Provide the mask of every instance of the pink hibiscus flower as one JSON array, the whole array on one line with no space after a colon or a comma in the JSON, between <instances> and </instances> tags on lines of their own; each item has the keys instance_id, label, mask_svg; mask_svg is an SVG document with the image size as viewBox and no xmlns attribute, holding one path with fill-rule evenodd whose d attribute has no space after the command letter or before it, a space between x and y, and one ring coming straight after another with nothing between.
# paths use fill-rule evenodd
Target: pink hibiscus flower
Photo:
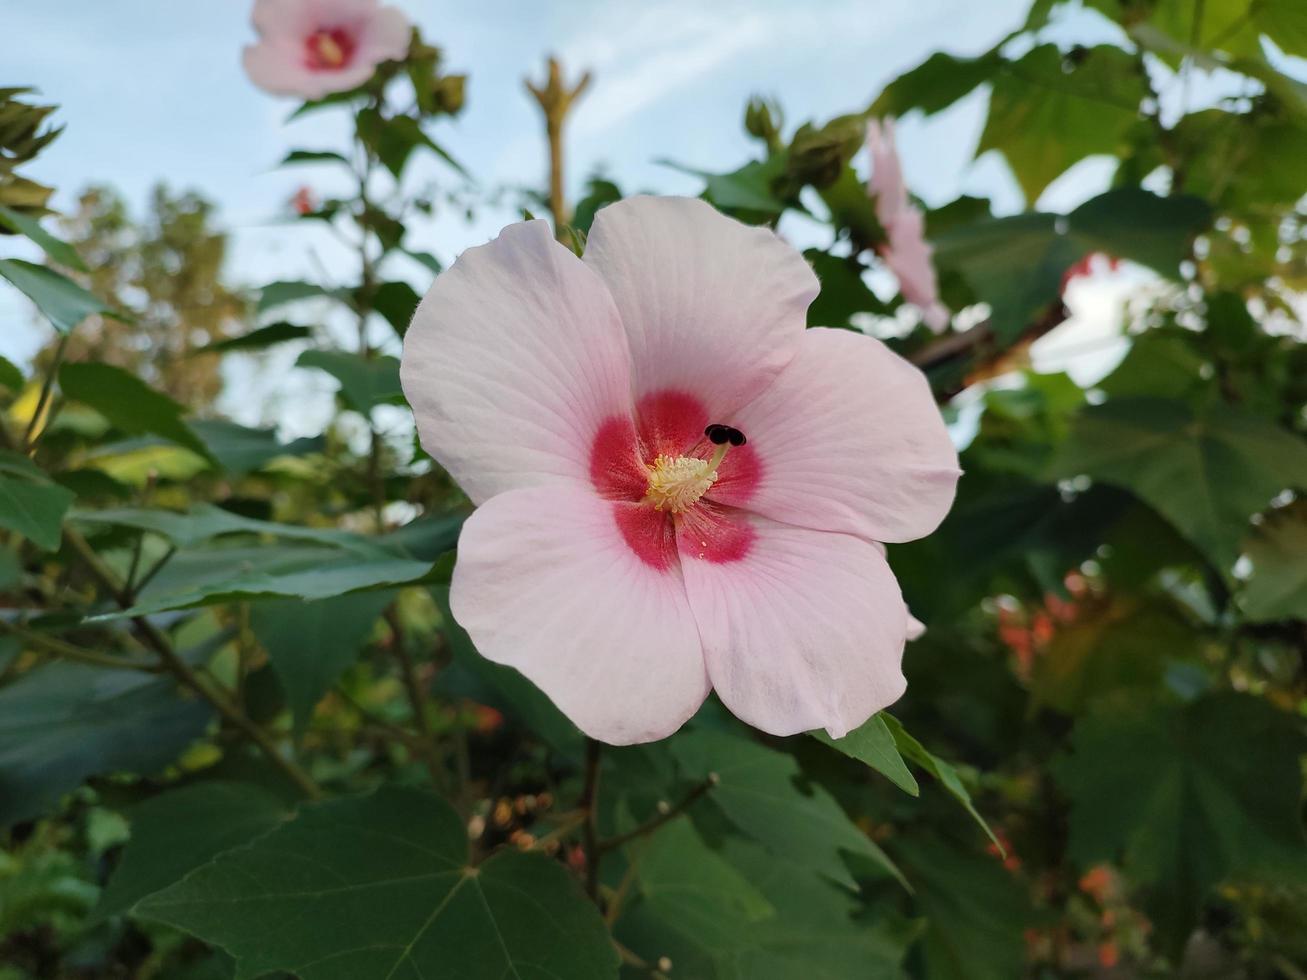
<instances>
[{"instance_id":1,"label":"pink hibiscus flower","mask_svg":"<svg viewBox=\"0 0 1307 980\"><path fill-rule=\"evenodd\" d=\"M272 93L316 100L332 93L351 90L369 80L381 62L402 59L409 49L411 26L404 14L395 7L382 7L377 0L256 0L252 14L253 24L260 37L259 43L245 47L243 64L253 83Z\"/></svg>"},{"instance_id":2,"label":"pink hibiscus flower","mask_svg":"<svg viewBox=\"0 0 1307 980\"><path fill-rule=\"evenodd\" d=\"M879 542L912 540L933 530L950 507L959 473L956 455L923 375L875 339L846 330L805 329L805 311L819 288L803 257L768 230L742 225L696 199L635 197L599 211L582 260L558 243L542 220L509 225L494 242L469 250L436 281L417 309L405 341L401 377L424 445L479 506L463 528L452 586L451 609L484 655L529 676L587 734L618 745L667 737L692 715L713 687L735 715L779 736L822 727L839 737L903 694L900 663L910 619Z\"/></svg>"},{"instance_id":3,"label":"pink hibiscus flower","mask_svg":"<svg viewBox=\"0 0 1307 980\"><path fill-rule=\"evenodd\" d=\"M920 210L910 203L894 141L893 119L886 119L883 126L875 120L868 121L868 147L873 161L869 189L874 196L877 218L887 234L887 243L878 251L881 258L898 279L903 297L921 309L924 321L935 332L941 332L949 321L949 312L939 300L936 275L932 262L933 250L924 238L924 219Z\"/></svg>"}]
</instances>

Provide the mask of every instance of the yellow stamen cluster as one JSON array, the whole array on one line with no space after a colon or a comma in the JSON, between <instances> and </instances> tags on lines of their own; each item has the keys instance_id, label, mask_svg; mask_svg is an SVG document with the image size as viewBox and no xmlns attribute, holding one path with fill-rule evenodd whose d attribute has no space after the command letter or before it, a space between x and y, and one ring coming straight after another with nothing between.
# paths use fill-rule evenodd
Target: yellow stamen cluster
<instances>
[{"instance_id":1,"label":"yellow stamen cluster","mask_svg":"<svg viewBox=\"0 0 1307 980\"><path fill-rule=\"evenodd\" d=\"M717 446L712 457L706 460L699 457L658 455L649 471L649 482L644 500L658 511L669 511L674 514L680 514L692 506L710 490L718 476L718 467L730 448L726 443Z\"/></svg>"},{"instance_id":2,"label":"yellow stamen cluster","mask_svg":"<svg viewBox=\"0 0 1307 980\"><path fill-rule=\"evenodd\" d=\"M345 60L345 53L341 46L328 31L318 31L312 37L311 41L317 55L323 64L330 67L339 67L343 65Z\"/></svg>"},{"instance_id":3,"label":"yellow stamen cluster","mask_svg":"<svg viewBox=\"0 0 1307 980\"><path fill-rule=\"evenodd\" d=\"M658 455L649 471L649 480L645 501L652 504L656 510L679 514L695 504L712 486L717 478L716 466L708 460L694 457Z\"/></svg>"}]
</instances>

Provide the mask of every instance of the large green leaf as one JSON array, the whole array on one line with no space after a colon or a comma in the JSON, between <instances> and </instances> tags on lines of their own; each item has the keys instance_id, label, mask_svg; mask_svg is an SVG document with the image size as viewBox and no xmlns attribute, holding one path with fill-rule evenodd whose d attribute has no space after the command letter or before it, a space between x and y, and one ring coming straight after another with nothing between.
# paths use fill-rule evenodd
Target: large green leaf
<instances>
[{"instance_id":1,"label":"large green leaf","mask_svg":"<svg viewBox=\"0 0 1307 980\"><path fill-rule=\"evenodd\" d=\"M637 869L640 897L618 924L619 937L652 963L665 955L672 961L674 974L711 980L898 980L906 938L890 916L858 919L859 903L850 893L802 865L779 857L758 845L736 837L726 838L718 848L709 847L687 819L679 818L658 831L650 841L628 848Z\"/></svg>"},{"instance_id":2,"label":"large green leaf","mask_svg":"<svg viewBox=\"0 0 1307 980\"><path fill-rule=\"evenodd\" d=\"M303 808L297 817L246 847L229 851L136 906L140 915L176 926L225 949L237 959L237 980L249 980L273 971L290 971L303 980L385 980L400 977L431 980L501 980L506 977L615 980L619 959L598 912L563 866L538 854L501 851L476 868L468 865L467 834L457 814L445 802L416 791L386 787L371 796L332 801Z\"/></svg>"},{"instance_id":3,"label":"large green leaf","mask_svg":"<svg viewBox=\"0 0 1307 980\"><path fill-rule=\"evenodd\" d=\"M297 729L304 729L317 703L345 669L354 661L378 618L394 597L390 591L370 591L313 602L291 599L257 603L250 610L250 626L267 653L284 691Z\"/></svg>"},{"instance_id":4,"label":"large green leaf","mask_svg":"<svg viewBox=\"0 0 1307 980\"><path fill-rule=\"evenodd\" d=\"M125 770L149 775L171 763L186 746L203 733L211 713L207 703L181 697L172 678L133 671L104 669L74 663L54 663L37 668L0 690L0 826L40 814L88 776Z\"/></svg>"},{"instance_id":5,"label":"large green leaf","mask_svg":"<svg viewBox=\"0 0 1307 980\"><path fill-rule=\"evenodd\" d=\"M1241 595L1241 604L1246 616L1255 623L1294 618L1307 620L1307 512L1299 506L1291 510L1273 514L1262 524L1254 528L1247 546L1247 553L1252 565L1252 572Z\"/></svg>"},{"instance_id":6,"label":"large green leaf","mask_svg":"<svg viewBox=\"0 0 1307 980\"><path fill-rule=\"evenodd\" d=\"M140 900L171 885L222 852L251 841L277 826L290 815L286 802L261 787L245 783L213 781L172 789L133 807L129 814L132 835L95 911L99 918L129 912Z\"/></svg>"},{"instance_id":7,"label":"large green leaf","mask_svg":"<svg viewBox=\"0 0 1307 980\"><path fill-rule=\"evenodd\" d=\"M658 830L648 842L635 848L640 891L651 912L685 935L709 955L731 957L741 945L749 945L753 924L775 918L775 909L748 880L702 840L688 817L679 817Z\"/></svg>"},{"instance_id":8,"label":"large green leaf","mask_svg":"<svg viewBox=\"0 0 1307 980\"><path fill-rule=\"evenodd\" d=\"M674 757L688 776L702 781L715 772L720 780L708 797L740 830L773 851L852 888L856 883L844 862L841 851L864 856L898 878L899 872L881 849L849 819L835 799L822 787L799 788L799 766L792 756L768 748L749 739L711 730L698 730L677 737L670 743Z\"/></svg>"},{"instance_id":9,"label":"large green leaf","mask_svg":"<svg viewBox=\"0 0 1307 980\"><path fill-rule=\"evenodd\" d=\"M820 730L809 733L818 740L867 765L879 772L900 788L914 796L919 795L919 786L900 755L893 735L879 712L861 726L840 739L833 739L825 732Z\"/></svg>"},{"instance_id":10,"label":"large green leaf","mask_svg":"<svg viewBox=\"0 0 1307 980\"><path fill-rule=\"evenodd\" d=\"M347 406L366 415L375 405L401 402L403 398L399 377L399 360L391 356L381 356L366 360L355 354L337 351L309 350L300 355L296 364L301 367L320 369L335 378L340 384L340 393Z\"/></svg>"},{"instance_id":11,"label":"large green leaf","mask_svg":"<svg viewBox=\"0 0 1307 980\"><path fill-rule=\"evenodd\" d=\"M68 278L48 268L18 259L2 259L0 263L0 275L27 296L60 333L68 333L89 316L98 314L123 318L120 314Z\"/></svg>"},{"instance_id":12,"label":"large green leaf","mask_svg":"<svg viewBox=\"0 0 1307 980\"><path fill-rule=\"evenodd\" d=\"M1302 776L1297 759L1307 747L1301 720L1287 717L1251 695L1218 694L1187 705L1152 705L1099 711L1079 721L1072 735L1071 754L1059 761L1053 772L1071 800L1070 847L1072 857L1084 867L1102 860L1122 861L1131 880L1143 889L1146 908L1167 949L1176 953L1187 937L1211 888L1222 881L1270 876L1300 882L1307 873L1307 857L1300 812Z\"/></svg>"},{"instance_id":13,"label":"large green leaf","mask_svg":"<svg viewBox=\"0 0 1307 980\"><path fill-rule=\"evenodd\" d=\"M53 550L59 546L63 519L74 499L74 493L54 483L14 477L0 473L0 526L21 534L43 550Z\"/></svg>"},{"instance_id":14,"label":"large green leaf","mask_svg":"<svg viewBox=\"0 0 1307 980\"><path fill-rule=\"evenodd\" d=\"M1070 477L1082 473L1130 490L1165 517L1222 571L1228 571L1238 555L1252 515L1262 510L1286 488L1307 487L1307 442L1263 418L1218 405L1199 413L1181 403L1159 399L1114 399L1086 409L1078 419L1054 467L1057 474Z\"/></svg>"},{"instance_id":15,"label":"large green leaf","mask_svg":"<svg viewBox=\"0 0 1307 980\"><path fill-rule=\"evenodd\" d=\"M1079 160L1094 154L1116 154L1124 148L1127 133L1138 123L1138 108L1147 90L1135 66L1131 55L1120 48L1104 45L1064 54L1055 45L1047 44L1032 49L1017 61L1005 62L994 81L987 123L977 153L997 148L1008 161L1029 202L1034 203L1048 184Z\"/></svg>"},{"instance_id":16,"label":"large green leaf","mask_svg":"<svg viewBox=\"0 0 1307 980\"><path fill-rule=\"evenodd\" d=\"M209 460L214 460L210 451L183 420L184 408L168 396L151 388L143 381L123 369L101 362L63 364L59 372L59 386L66 397L94 408L117 428L128 434L151 433L182 446Z\"/></svg>"},{"instance_id":17,"label":"large green leaf","mask_svg":"<svg viewBox=\"0 0 1307 980\"><path fill-rule=\"evenodd\" d=\"M1024 975L1026 952L1023 931L1033 920L1027 888L993 857L931 836L906 835L895 839L893 848L915 889L916 900L927 921L921 941L924 980L1007 980Z\"/></svg>"}]
</instances>

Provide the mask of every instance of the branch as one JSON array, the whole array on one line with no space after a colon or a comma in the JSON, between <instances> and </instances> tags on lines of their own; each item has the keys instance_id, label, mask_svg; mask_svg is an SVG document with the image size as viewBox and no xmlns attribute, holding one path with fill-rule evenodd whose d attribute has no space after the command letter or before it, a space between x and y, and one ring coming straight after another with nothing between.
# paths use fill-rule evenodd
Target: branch
<instances>
[{"instance_id":1,"label":"branch","mask_svg":"<svg viewBox=\"0 0 1307 980\"><path fill-rule=\"evenodd\" d=\"M600 853L605 853L641 837L651 834L684 812L698 800L721 782L717 773L713 772L697 785L678 804L670 805L664 801L659 802L657 815L632 830L600 842L598 846Z\"/></svg>"},{"instance_id":2,"label":"branch","mask_svg":"<svg viewBox=\"0 0 1307 980\"><path fill-rule=\"evenodd\" d=\"M323 796L320 787L298 764L281 753L269 734L249 717L225 692L204 682L199 674L177 654L167 636L145 618L137 615L131 622L140 639L159 656L163 668L174 675L181 685L189 689L210 703L222 717L248 737L278 769L311 800ZM82 535L70 525L64 527L64 538L78 555L99 584L112 595L121 608L131 608L131 595L116 582L114 574L102 561Z\"/></svg>"},{"instance_id":3,"label":"branch","mask_svg":"<svg viewBox=\"0 0 1307 980\"><path fill-rule=\"evenodd\" d=\"M156 673L161 672L163 668L158 663L147 663L120 658L81 648L54 637L48 636L7 620L0 619L0 629L14 636L33 647L57 657L90 665L118 669L125 669Z\"/></svg>"}]
</instances>

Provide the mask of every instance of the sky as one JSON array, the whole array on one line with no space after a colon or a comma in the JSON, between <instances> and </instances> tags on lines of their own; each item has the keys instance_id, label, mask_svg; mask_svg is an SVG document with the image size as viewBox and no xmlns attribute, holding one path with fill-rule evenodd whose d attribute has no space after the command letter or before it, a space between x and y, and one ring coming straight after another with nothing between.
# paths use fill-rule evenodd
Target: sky
<instances>
[{"instance_id":1,"label":"sky","mask_svg":"<svg viewBox=\"0 0 1307 980\"><path fill-rule=\"evenodd\" d=\"M744 105L752 93L777 97L791 125L863 108L889 80L940 48L962 55L982 52L1022 22L1029 0L565 0L397 0L430 42L443 47L447 70L469 73L467 107L458 119L438 124L432 134L472 171L486 190L540 186L545 178L545 145L537 109L523 87L524 76L540 76L547 53L559 54L570 77L587 68L595 75L590 92L576 109L568 140L568 180L573 199L590 173L603 172L628 190L697 194L700 182L659 162L667 159L705 170L732 170L756 152L741 126ZM252 287L275 279L347 276L350 259L328 235L284 222L288 200L301 183L329 193L333 185L323 169L272 169L291 147L340 147L347 125L330 112L286 124L294 102L269 96L250 84L240 66L240 49L252 40L248 0L0 0L0 19L19 44L6 44L4 84L29 84L61 108L56 118L68 128L29 170L29 175L58 188L54 206L70 206L77 189L92 181L114 184L138 205L155 182L199 190L220 204L220 221L233 232L229 278ZM985 95L978 93L926 121L910 116L900 125L899 144L909 185L928 205L942 204L962 192L990 196L999 212L1020 211L1024 201L1004 162L994 153L972 160L983 122ZM411 226L408 244L450 261L465 248L485 241L515 217L511 194L470 221L453 212ZM1128 280L1107 276L1073 298L1079 327L1069 333L1077 351L1111 344ZM49 339L21 300L5 289L0 292L0 354L22 364ZM1040 207L1070 208L1103 188L1108 172L1105 161L1090 159L1063 175L1040 199ZM259 391L228 408L247 424L260 414L285 422L286 384L250 377L242 383ZM451 177L429 154L412 167L414 184ZM288 427L309 430L319 422L303 412ZM424 288L420 270L412 271L413 285Z\"/></svg>"}]
</instances>

